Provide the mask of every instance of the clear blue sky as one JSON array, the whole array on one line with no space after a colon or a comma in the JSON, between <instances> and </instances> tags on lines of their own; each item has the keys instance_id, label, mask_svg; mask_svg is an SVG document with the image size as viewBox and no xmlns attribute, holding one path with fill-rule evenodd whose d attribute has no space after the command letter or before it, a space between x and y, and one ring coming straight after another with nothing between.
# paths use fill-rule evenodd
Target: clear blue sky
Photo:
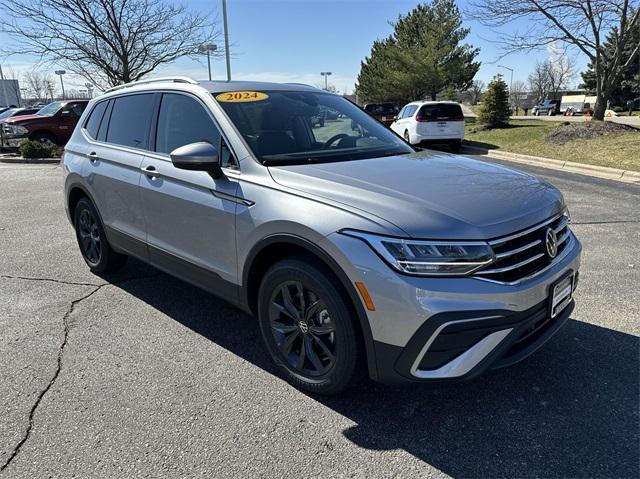
<instances>
[{"instance_id":1,"label":"clear blue sky","mask_svg":"<svg viewBox=\"0 0 640 479\"><path fill-rule=\"evenodd\" d=\"M341 91L352 91L362 59L369 53L373 41L388 35L392 30L388 22L409 11L419 2L404 0L228 0L229 31L234 55L232 59L233 79L259 79L271 81L296 81L320 85L320 71L333 71L331 82ZM471 31L467 41L481 49L480 58L482 65L477 77L487 83L496 73L502 72L509 82L509 73L494 63L499 53L494 44L486 40L494 35L491 31L475 23L464 21ZM498 62L514 69L514 80L525 81L536 60L548 58L545 50L526 54L512 55ZM187 59L183 59L162 68L156 74L185 74L199 78L206 78L206 60L202 63ZM188 0L189 7L204 11L211 10L221 18L221 0ZM3 61L3 65L23 69L29 66L29 58L12 57ZM224 60L218 58L213 62L214 78L224 78ZM578 57L578 69L583 70L586 62L583 57ZM458 0L459 7L463 12L468 0Z\"/></svg>"}]
</instances>

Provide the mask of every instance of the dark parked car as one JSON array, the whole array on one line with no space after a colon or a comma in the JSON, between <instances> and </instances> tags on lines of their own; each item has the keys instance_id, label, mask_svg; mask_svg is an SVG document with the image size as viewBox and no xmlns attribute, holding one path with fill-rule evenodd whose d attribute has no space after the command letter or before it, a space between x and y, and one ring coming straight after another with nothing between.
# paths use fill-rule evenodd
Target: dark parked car
<instances>
[{"instance_id":1,"label":"dark parked car","mask_svg":"<svg viewBox=\"0 0 640 479\"><path fill-rule=\"evenodd\" d=\"M367 113L375 118L384 124L388 127L392 124L399 111L397 107L392 103L372 103L364 105L364 109Z\"/></svg>"},{"instance_id":2,"label":"dark parked car","mask_svg":"<svg viewBox=\"0 0 640 479\"><path fill-rule=\"evenodd\" d=\"M0 113L0 121L10 118L18 116L33 115L37 113L41 108L12 108Z\"/></svg>"},{"instance_id":3,"label":"dark parked car","mask_svg":"<svg viewBox=\"0 0 640 479\"><path fill-rule=\"evenodd\" d=\"M546 100L542 103L534 106L532 111L535 116L539 116L544 115L552 116L560 113L560 108L561 100Z\"/></svg>"},{"instance_id":4,"label":"dark parked car","mask_svg":"<svg viewBox=\"0 0 640 479\"><path fill-rule=\"evenodd\" d=\"M88 104L88 100L71 100L51 103L33 115L19 116L6 119L2 124L2 146L11 147L17 147L26 139L64 146L69 139L80 117Z\"/></svg>"}]
</instances>

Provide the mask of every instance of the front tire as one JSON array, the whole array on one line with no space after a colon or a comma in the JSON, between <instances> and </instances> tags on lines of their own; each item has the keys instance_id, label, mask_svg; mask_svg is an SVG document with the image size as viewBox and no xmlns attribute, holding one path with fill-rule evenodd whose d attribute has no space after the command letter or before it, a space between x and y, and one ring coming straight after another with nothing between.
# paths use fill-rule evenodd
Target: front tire
<instances>
[{"instance_id":1,"label":"front tire","mask_svg":"<svg viewBox=\"0 0 640 479\"><path fill-rule=\"evenodd\" d=\"M44 132L38 132L33 135L31 139L34 141L38 142L51 147L57 146L57 143L55 139L51 134Z\"/></svg>"},{"instance_id":2,"label":"front tire","mask_svg":"<svg viewBox=\"0 0 640 479\"><path fill-rule=\"evenodd\" d=\"M406 142L412 145L410 135L408 131L409 130L405 130L403 136Z\"/></svg>"},{"instance_id":3,"label":"front tire","mask_svg":"<svg viewBox=\"0 0 640 479\"><path fill-rule=\"evenodd\" d=\"M287 380L295 386L312 393L329 395L341 392L354 384L361 369L363 353L352 311L343 295L321 265L308 261L304 257L279 261L267 271L260 286L258 301L258 317L262 334L267 350Z\"/></svg>"},{"instance_id":4,"label":"front tire","mask_svg":"<svg viewBox=\"0 0 640 479\"><path fill-rule=\"evenodd\" d=\"M115 271L121 268L127 262L127 256L116 252L111 247L107 240L103 225L95 207L91 201L87 198L82 198L78 202L74 210L74 225L76 232L76 236L80 250L85 261L93 273L106 273Z\"/></svg>"}]
</instances>

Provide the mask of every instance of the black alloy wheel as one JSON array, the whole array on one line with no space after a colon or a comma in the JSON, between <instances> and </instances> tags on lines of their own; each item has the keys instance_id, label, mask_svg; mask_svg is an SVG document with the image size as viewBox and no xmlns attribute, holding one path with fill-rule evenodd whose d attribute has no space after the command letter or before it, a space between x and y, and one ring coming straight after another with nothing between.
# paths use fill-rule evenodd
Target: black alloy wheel
<instances>
[{"instance_id":1,"label":"black alloy wheel","mask_svg":"<svg viewBox=\"0 0 640 479\"><path fill-rule=\"evenodd\" d=\"M336 357L336 335L335 328L325 302L319 297L317 293L304 286L300 281L289 281L282 284L274 290L270 300L269 319L272 333L283 359L295 371L308 376L319 376L328 372L334 364Z\"/></svg>"},{"instance_id":2,"label":"black alloy wheel","mask_svg":"<svg viewBox=\"0 0 640 479\"><path fill-rule=\"evenodd\" d=\"M121 268L127 262L127 256L113 250L107 239L101 220L100 216L92 202L86 197L79 200L73 211L73 217L77 240L81 252L84 260L93 273L103 273L115 271Z\"/></svg>"},{"instance_id":3,"label":"black alloy wheel","mask_svg":"<svg viewBox=\"0 0 640 479\"><path fill-rule=\"evenodd\" d=\"M94 266L98 265L100 261L102 253L102 244L100 234L98 227L98 220L93 213L88 209L83 209L79 212L78 225L78 234L80 238L80 244L82 253L88 263Z\"/></svg>"}]
</instances>

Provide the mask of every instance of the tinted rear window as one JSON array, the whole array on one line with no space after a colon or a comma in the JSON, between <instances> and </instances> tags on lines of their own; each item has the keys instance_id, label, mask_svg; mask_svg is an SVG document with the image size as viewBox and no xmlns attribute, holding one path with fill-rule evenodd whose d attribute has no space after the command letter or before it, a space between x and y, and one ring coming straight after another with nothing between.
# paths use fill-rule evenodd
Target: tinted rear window
<instances>
[{"instance_id":1,"label":"tinted rear window","mask_svg":"<svg viewBox=\"0 0 640 479\"><path fill-rule=\"evenodd\" d=\"M382 104L370 104L365 106L365 111L371 114L378 115L392 113L397 113L397 108L393 104L389 103L384 103Z\"/></svg>"},{"instance_id":2,"label":"tinted rear window","mask_svg":"<svg viewBox=\"0 0 640 479\"><path fill-rule=\"evenodd\" d=\"M107 142L131 147L143 149L147 148L148 127L151 117L153 109L153 94L140 94L116 98L113 107L109 123L109 127L107 135Z\"/></svg>"},{"instance_id":3,"label":"tinted rear window","mask_svg":"<svg viewBox=\"0 0 640 479\"><path fill-rule=\"evenodd\" d=\"M108 101L104 101L99 103L95 106L85 124L85 129L91 138L97 139L98 130L103 117Z\"/></svg>"},{"instance_id":4,"label":"tinted rear window","mask_svg":"<svg viewBox=\"0 0 640 479\"><path fill-rule=\"evenodd\" d=\"M460 105L454 104L440 103L442 104L430 104L422 106L419 114L427 119L444 119L444 120L453 118L462 119L463 115Z\"/></svg>"}]
</instances>

